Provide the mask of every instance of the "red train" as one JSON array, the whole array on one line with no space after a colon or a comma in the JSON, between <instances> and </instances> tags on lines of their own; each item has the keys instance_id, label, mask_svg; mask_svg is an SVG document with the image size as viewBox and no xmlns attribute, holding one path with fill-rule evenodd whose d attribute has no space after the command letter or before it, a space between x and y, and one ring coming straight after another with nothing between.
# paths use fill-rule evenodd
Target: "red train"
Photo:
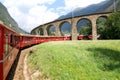
<instances>
[{"instance_id":1,"label":"red train","mask_svg":"<svg viewBox=\"0 0 120 80\"><path fill-rule=\"evenodd\" d=\"M8 75L8 73L13 63L14 62L19 51L21 49L25 47L30 46L32 45L41 43L51 41L56 41L65 40L69 40L72 38L69 36L64 36L66 37L62 36L58 37L53 36L55 37L50 36L48 37L49 36L44 37L32 35L26 35L20 34L9 28L7 26L0 22L0 80L5 80L7 75ZM80 40L84 38L84 36L78 36L78 40L79 38ZM89 36L90 39L93 38Z\"/></svg>"},{"instance_id":2,"label":"red train","mask_svg":"<svg viewBox=\"0 0 120 80\"><path fill-rule=\"evenodd\" d=\"M82 39L87 40L91 40L92 39L92 35L85 35L87 36L83 35L79 35L77 38L79 39L77 40L84 40Z\"/></svg>"},{"instance_id":3,"label":"red train","mask_svg":"<svg viewBox=\"0 0 120 80\"><path fill-rule=\"evenodd\" d=\"M2 23L0 23L0 80L5 80L8 73L14 61L15 60L18 53L20 49L26 47L26 46L30 46L32 45L41 43L51 41L70 40L70 37L43 37L32 35L26 35L20 34L9 28Z\"/></svg>"}]
</instances>

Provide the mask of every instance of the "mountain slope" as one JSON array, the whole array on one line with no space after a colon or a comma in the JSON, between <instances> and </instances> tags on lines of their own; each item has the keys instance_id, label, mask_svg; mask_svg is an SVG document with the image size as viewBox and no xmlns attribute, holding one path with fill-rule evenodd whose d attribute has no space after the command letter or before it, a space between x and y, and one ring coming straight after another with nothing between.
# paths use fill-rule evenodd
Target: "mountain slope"
<instances>
[{"instance_id":1,"label":"mountain slope","mask_svg":"<svg viewBox=\"0 0 120 80\"><path fill-rule=\"evenodd\" d=\"M72 17L72 13L73 15L73 17L78 16L84 15L97 13L108 12L113 12L114 10L114 0L108 0L104 1L98 4L94 4L90 5L85 8L80 9L82 8L77 8L72 12L71 12L66 15L60 17L56 20L59 20L67 18ZM120 11L120 0L116 0L115 4L116 2L115 7L116 11ZM70 26L66 24L62 26L65 28L61 31L67 31L71 29L71 27L67 28L67 26ZM83 21L79 24L77 25L80 27L87 21Z\"/></svg>"},{"instance_id":2,"label":"mountain slope","mask_svg":"<svg viewBox=\"0 0 120 80\"><path fill-rule=\"evenodd\" d=\"M108 0L104 1L98 4L89 5L88 7L84 8L80 9L82 8L77 8L72 12L71 12L66 15L62 16L57 19L58 20L66 18L72 17L72 13L73 13L73 17L77 16L90 14L97 13L108 12L112 12L114 8L113 9L114 5L113 7L114 0ZM120 10L120 0L116 0L116 9L119 10Z\"/></svg>"},{"instance_id":3,"label":"mountain slope","mask_svg":"<svg viewBox=\"0 0 120 80\"><path fill-rule=\"evenodd\" d=\"M3 23L4 21L4 25L5 24L9 27L10 27L16 31L20 33L25 33L25 31L24 31L18 27L18 25L16 21L12 18L8 12L6 7L1 3L0 4L0 19Z\"/></svg>"}]
</instances>

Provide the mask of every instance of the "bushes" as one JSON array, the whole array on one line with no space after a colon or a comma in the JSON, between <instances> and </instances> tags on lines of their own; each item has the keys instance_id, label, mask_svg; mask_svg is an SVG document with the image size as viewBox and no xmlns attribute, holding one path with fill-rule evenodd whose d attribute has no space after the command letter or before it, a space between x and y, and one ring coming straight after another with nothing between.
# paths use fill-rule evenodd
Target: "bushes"
<instances>
[{"instance_id":1,"label":"bushes","mask_svg":"<svg viewBox=\"0 0 120 80\"><path fill-rule=\"evenodd\" d=\"M105 39L120 39L120 12L115 12L117 13L112 13L108 18L107 23L106 21L106 25L101 35L102 38Z\"/></svg>"}]
</instances>

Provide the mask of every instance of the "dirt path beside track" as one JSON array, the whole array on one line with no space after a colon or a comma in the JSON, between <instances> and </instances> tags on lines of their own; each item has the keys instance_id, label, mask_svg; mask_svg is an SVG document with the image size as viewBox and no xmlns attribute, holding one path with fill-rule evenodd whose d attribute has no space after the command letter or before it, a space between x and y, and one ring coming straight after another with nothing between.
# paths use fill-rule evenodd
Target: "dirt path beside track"
<instances>
[{"instance_id":1,"label":"dirt path beside track","mask_svg":"<svg viewBox=\"0 0 120 80\"><path fill-rule=\"evenodd\" d=\"M10 73L9 73L7 78L5 79L8 80L31 80L31 78L29 74L27 63L27 59L26 56L27 58L26 54L30 52L33 48L34 47L30 47L30 48L25 49L21 51L17 57L16 61L15 62L10 71Z\"/></svg>"}]
</instances>

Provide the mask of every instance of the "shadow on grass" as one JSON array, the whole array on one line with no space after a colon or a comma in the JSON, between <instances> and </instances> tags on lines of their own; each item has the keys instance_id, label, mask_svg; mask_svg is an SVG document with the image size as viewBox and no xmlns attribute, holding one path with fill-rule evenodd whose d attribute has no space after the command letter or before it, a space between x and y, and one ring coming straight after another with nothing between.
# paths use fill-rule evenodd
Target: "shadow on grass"
<instances>
[{"instance_id":1,"label":"shadow on grass","mask_svg":"<svg viewBox=\"0 0 120 80\"><path fill-rule=\"evenodd\" d=\"M93 54L93 56L95 60L95 63L99 66L97 67L104 71L109 71L117 69L120 69L120 51L109 49L105 48L107 49L103 48L89 48L88 51L91 51Z\"/></svg>"}]
</instances>

